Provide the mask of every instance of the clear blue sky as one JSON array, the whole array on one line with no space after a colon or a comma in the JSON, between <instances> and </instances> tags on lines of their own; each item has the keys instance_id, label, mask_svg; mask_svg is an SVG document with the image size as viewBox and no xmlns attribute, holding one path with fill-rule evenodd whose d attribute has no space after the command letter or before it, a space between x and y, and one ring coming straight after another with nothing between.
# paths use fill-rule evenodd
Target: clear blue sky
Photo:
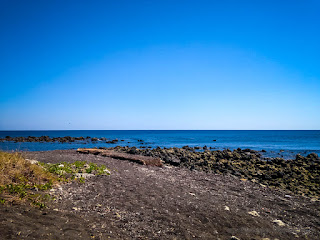
<instances>
[{"instance_id":1,"label":"clear blue sky","mask_svg":"<svg viewBox=\"0 0 320 240\"><path fill-rule=\"evenodd\" d=\"M163 0L159 1L90 1L34 0L30 1L0 0L0 130L125 129L320 129L320 0L251 1L186 1Z\"/></svg>"}]
</instances>

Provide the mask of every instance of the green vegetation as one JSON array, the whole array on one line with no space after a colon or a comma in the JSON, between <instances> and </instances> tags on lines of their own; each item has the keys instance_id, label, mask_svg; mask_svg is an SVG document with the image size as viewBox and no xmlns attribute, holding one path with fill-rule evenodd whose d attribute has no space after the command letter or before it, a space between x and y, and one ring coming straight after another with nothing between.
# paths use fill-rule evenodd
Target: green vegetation
<instances>
[{"instance_id":1,"label":"green vegetation","mask_svg":"<svg viewBox=\"0 0 320 240\"><path fill-rule=\"evenodd\" d=\"M78 174L79 173L85 173L97 175L109 175L110 171L103 165L99 166L96 164L92 163L88 163L84 161L77 161L73 163L64 162L55 164L45 163L40 163L39 161L39 165L41 166L50 173L54 174L59 176L60 181L70 181L68 180L73 179L77 178Z\"/></svg>"},{"instance_id":2,"label":"green vegetation","mask_svg":"<svg viewBox=\"0 0 320 240\"><path fill-rule=\"evenodd\" d=\"M32 204L41 208L45 207L45 202L52 198L44 191L51 189L56 184L60 182L68 182L73 180L77 180L83 183L85 179L84 178L85 174L104 175L109 175L110 171L103 165L99 166L93 163L87 163L83 161L78 161L71 163L64 162L55 164L37 162L36 164L33 164L29 161L23 158L20 153L9 153L0 151L0 204L19 202L31 202Z\"/></svg>"}]
</instances>

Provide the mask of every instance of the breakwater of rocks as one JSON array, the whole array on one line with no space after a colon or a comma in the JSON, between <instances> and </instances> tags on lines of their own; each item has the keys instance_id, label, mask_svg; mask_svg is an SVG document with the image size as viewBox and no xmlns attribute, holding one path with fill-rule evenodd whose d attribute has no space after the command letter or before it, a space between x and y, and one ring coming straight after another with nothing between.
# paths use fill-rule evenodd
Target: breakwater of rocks
<instances>
[{"instance_id":1,"label":"breakwater of rocks","mask_svg":"<svg viewBox=\"0 0 320 240\"><path fill-rule=\"evenodd\" d=\"M237 149L232 151L228 149L222 151L218 150L214 151L207 149L203 151L198 151L193 148L186 146L182 148L169 148L141 149L134 147L122 147L118 146L111 149L116 151L154 157L158 157L167 164L178 166L186 167L192 170L200 170L223 174L231 174L242 178L244 181L249 180L271 187L285 189L297 194L318 198L320 197L320 160L317 154L312 153L304 157L298 154L295 159L287 160L280 158L262 158L259 152L249 149Z\"/></svg>"},{"instance_id":2,"label":"breakwater of rocks","mask_svg":"<svg viewBox=\"0 0 320 240\"><path fill-rule=\"evenodd\" d=\"M114 139L110 140L104 137L100 138L87 136L88 137L73 137L69 136L61 137L54 137L52 138L48 136L43 136L37 137L33 136L23 137L13 137L7 136L4 138L0 138L0 141L9 141L17 143L18 142L52 142L67 143L78 142L76 141L83 142L93 142L102 141L106 143L112 143L114 144L120 141L125 141L123 140Z\"/></svg>"}]
</instances>

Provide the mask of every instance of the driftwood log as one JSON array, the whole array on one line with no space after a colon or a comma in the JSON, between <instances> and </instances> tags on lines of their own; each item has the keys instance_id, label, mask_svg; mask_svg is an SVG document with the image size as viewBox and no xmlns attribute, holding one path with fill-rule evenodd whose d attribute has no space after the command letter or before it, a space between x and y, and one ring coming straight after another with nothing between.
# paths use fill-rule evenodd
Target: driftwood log
<instances>
[{"instance_id":1,"label":"driftwood log","mask_svg":"<svg viewBox=\"0 0 320 240\"><path fill-rule=\"evenodd\" d=\"M109 157L122 160L126 160L144 165L155 166L161 167L164 165L163 164L160 158L148 157L149 156L135 155L126 153L122 153L110 150L101 149L87 148L79 148L78 147L77 152L87 154L101 155L102 156Z\"/></svg>"}]
</instances>

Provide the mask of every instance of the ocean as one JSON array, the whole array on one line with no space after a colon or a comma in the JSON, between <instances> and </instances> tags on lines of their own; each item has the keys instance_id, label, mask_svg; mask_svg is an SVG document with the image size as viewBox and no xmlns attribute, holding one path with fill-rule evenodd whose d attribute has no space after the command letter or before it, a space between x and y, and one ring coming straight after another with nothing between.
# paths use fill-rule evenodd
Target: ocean
<instances>
[{"instance_id":1,"label":"ocean","mask_svg":"<svg viewBox=\"0 0 320 240\"><path fill-rule=\"evenodd\" d=\"M271 157L282 157L286 159L292 158L297 154L306 155L313 152L320 154L320 130L70 130L66 131L0 131L0 138L5 138L6 136L15 137L21 136L25 137L32 136L38 136L60 137L69 136L74 137L87 136L100 138L104 137L110 140L119 139L116 144L107 143L104 141L93 142L55 143L38 143L19 142L17 143L4 141L0 143L0 149L7 151L13 150L24 151L43 151L69 149L75 149L83 147L113 147L118 145L123 146L142 146L154 148L159 147L181 147L187 145L192 147L199 146L207 146L217 150L243 148L248 148L259 151L266 150L265 155ZM140 138L144 142L139 142Z\"/></svg>"}]
</instances>

